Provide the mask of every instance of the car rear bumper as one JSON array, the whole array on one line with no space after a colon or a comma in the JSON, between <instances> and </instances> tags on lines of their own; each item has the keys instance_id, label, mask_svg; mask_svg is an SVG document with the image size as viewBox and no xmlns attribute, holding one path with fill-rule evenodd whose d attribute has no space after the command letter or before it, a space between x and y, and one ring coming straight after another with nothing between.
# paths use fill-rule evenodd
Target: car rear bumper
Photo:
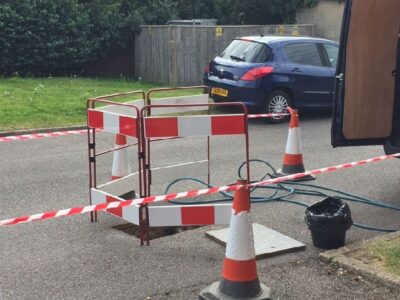
<instances>
[{"instance_id":1,"label":"car rear bumper","mask_svg":"<svg viewBox=\"0 0 400 300\"><path fill-rule=\"evenodd\" d=\"M212 98L217 102L240 102L244 103L247 107L255 108L261 106L265 102L267 93L261 88L259 82L241 81L242 80L236 81L223 79L213 76L204 79L204 84L209 87L209 93ZM212 88L218 88L223 89L228 91L227 97L218 95L212 93Z\"/></svg>"}]
</instances>

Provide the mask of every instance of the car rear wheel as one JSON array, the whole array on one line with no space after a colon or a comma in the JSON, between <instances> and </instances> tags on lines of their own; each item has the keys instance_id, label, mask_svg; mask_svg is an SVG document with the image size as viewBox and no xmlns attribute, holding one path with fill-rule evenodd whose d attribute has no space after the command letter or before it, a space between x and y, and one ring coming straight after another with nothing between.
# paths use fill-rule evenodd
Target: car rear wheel
<instances>
[{"instance_id":1,"label":"car rear wheel","mask_svg":"<svg viewBox=\"0 0 400 300\"><path fill-rule=\"evenodd\" d=\"M285 92L280 90L275 90L277 91L272 92L267 99L265 107L265 113L270 114L270 113L277 114L282 113L286 113L288 112L288 108L291 104L291 100L289 95ZM288 120L290 116L276 116L278 117L267 118L267 121L270 123L276 124L284 122Z\"/></svg>"}]
</instances>

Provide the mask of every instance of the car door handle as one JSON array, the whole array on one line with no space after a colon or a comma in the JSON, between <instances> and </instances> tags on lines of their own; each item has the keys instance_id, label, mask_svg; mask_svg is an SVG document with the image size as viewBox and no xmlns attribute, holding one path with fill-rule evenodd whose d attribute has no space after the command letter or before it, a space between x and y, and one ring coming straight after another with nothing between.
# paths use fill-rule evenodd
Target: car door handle
<instances>
[{"instance_id":1,"label":"car door handle","mask_svg":"<svg viewBox=\"0 0 400 300\"><path fill-rule=\"evenodd\" d=\"M293 72L302 73L302 70L299 68L293 68L291 71Z\"/></svg>"}]
</instances>

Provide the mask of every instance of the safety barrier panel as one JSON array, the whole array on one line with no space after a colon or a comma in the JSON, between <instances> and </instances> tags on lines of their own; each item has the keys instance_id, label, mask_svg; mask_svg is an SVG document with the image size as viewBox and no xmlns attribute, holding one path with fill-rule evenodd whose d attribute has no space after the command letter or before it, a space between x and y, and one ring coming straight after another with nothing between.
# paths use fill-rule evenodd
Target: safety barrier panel
<instances>
[{"instance_id":1,"label":"safety barrier panel","mask_svg":"<svg viewBox=\"0 0 400 300\"><path fill-rule=\"evenodd\" d=\"M151 186L157 183L165 183L181 177L207 176L207 183L211 182L211 164L210 137L220 135L245 135L245 159L247 163L248 179L250 175L248 147L247 112L246 107L241 103L224 103L214 104L210 103L208 94L199 95L197 99L192 99L193 96L186 96L156 99L156 96L171 91L187 90L189 88L162 88L150 90L147 95L147 106L142 109L142 132L143 144L146 148L146 162L144 169L145 175L144 179L148 188L147 195L151 195ZM230 219L231 204L205 205L176 205L170 206L148 206L149 224L158 224L154 226L206 225L213 224L228 224ZM207 160L188 162L172 166L153 168L151 161L151 143L155 138L173 138L198 137L206 137L206 148ZM221 106L238 107L244 113L236 115L212 115L210 111L211 107L223 107ZM195 111L202 115L181 115L185 113ZM170 116L173 112L177 116ZM204 87L192 87L196 88L206 88Z\"/></svg>"},{"instance_id":2,"label":"safety barrier panel","mask_svg":"<svg viewBox=\"0 0 400 300\"><path fill-rule=\"evenodd\" d=\"M90 189L105 189L110 191L113 195L118 197L132 191L138 191L141 197L143 195L142 191L143 189L142 184L140 155L141 151L139 110L145 106L145 93L142 91L134 91L132 92L121 93L92 98L87 101L88 144L89 164L89 185ZM96 166L97 162L97 157L112 152L116 153L120 150L135 145L137 146L137 151L135 156L138 157L138 168L137 172L130 174L118 180L101 185L97 184ZM118 147L114 149L104 151L100 153L96 153L96 130L101 130L109 133L136 138L137 142L135 144ZM140 98L126 102L122 103L114 101L128 97ZM99 203L97 198L93 197L92 191L90 194L90 203ZM109 213L121 217L117 210L110 210ZM97 221L97 215L91 213L91 221ZM125 192L123 187L129 182L129 191ZM113 197L105 197L106 202L110 202Z\"/></svg>"},{"instance_id":3,"label":"safety barrier panel","mask_svg":"<svg viewBox=\"0 0 400 300\"><path fill-rule=\"evenodd\" d=\"M209 95L204 93L200 94L166 97L169 93L186 92L192 93L199 89L206 90L206 86L193 86L194 87L158 88L149 90L146 96L146 105L156 104L160 107L154 108L148 108L144 110L142 116L150 117L151 116L163 116L173 114L196 113L209 113L208 106L210 102ZM195 177L207 176L207 181L210 182L210 164L209 151L206 158L198 161L185 162L172 166L163 166L153 167L151 163L151 146L152 142L157 141L161 138L175 139L177 136L170 137L150 138L152 137L145 138L143 142L145 147L145 165L150 175L146 179L146 194L151 195L151 184L157 184L166 183L168 179L173 179L169 176L172 172L178 177L197 176ZM207 138L207 149L209 146L209 138ZM161 182L158 178L164 178L164 181ZM195 106L197 105L205 105L203 106Z\"/></svg>"},{"instance_id":4,"label":"safety barrier panel","mask_svg":"<svg viewBox=\"0 0 400 300\"><path fill-rule=\"evenodd\" d=\"M230 116L224 115L216 115L212 116L189 116L167 117L151 117L145 118L144 125L144 133L146 138L177 137L202 136L225 135L235 135L246 134L245 119L245 115L234 115Z\"/></svg>"},{"instance_id":5,"label":"safety barrier panel","mask_svg":"<svg viewBox=\"0 0 400 300\"><path fill-rule=\"evenodd\" d=\"M168 171L165 175L175 173L175 176L182 177L182 173L177 170L172 171L175 167L178 169L183 166L189 166L191 171L195 169L200 170L199 164L203 162L204 171L210 170L210 146L209 137L213 136L228 135L243 135L245 140L245 156L248 178L250 177L249 160L247 118L246 108L242 103L198 104L160 105L156 102L157 104L147 106L142 109L142 131L143 145L150 147L149 140L153 138L170 137L182 138L187 137L208 137L207 150L208 160L167 167ZM228 224L229 222L231 210L231 204L221 204L217 205L198 205L150 206L148 215L150 222L150 226L168 226L191 225ZM169 107L176 112L180 112L180 108L187 108L192 107L198 109L205 106L209 108L215 106L236 106L243 110L243 114L229 115L206 115L184 116L145 116L146 110L154 111L160 109L167 112ZM145 175L145 181L149 184L154 184L157 179L156 169L150 168L150 159L147 162L147 168L143 168ZM150 148L146 152L150 158ZM169 176L163 178L175 179ZM193 168L193 164L197 164L196 168ZM208 180L211 175L208 173Z\"/></svg>"}]
</instances>

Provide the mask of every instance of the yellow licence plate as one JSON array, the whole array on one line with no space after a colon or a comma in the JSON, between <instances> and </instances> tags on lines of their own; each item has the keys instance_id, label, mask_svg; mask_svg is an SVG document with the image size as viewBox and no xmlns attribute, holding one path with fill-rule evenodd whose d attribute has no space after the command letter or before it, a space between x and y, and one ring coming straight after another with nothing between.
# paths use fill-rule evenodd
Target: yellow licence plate
<instances>
[{"instance_id":1,"label":"yellow licence plate","mask_svg":"<svg viewBox=\"0 0 400 300\"><path fill-rule=\"evenodd\" d=\"M215 88L215 87L211 89L211 94L226 97L228 96L228 91L227 89L217 88Z\"/></svg>"}]
</instances>

